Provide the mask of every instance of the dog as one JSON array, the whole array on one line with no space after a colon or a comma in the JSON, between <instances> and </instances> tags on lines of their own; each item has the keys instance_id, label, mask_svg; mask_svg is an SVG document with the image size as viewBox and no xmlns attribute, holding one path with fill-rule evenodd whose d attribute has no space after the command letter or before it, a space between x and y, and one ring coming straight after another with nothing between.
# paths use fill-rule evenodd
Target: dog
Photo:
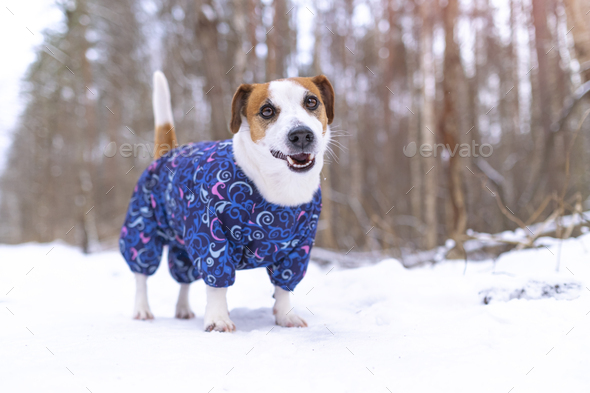
<instances>
[{"instance_id":1,"label":"dog","mask_svg":"<svg viewBox=\"0 0 590 393\"><path fill-rule=\"evenodd\" d=\"M134 190L120 237L120 251L136 278L136 296L133 317L137 319L153 319L147 298L147 279L159 266L164 245L168 245L168 261L171 275L180 285L175 317L186 319L194 317L188 298L190 284L199 279L205 280L207 297L204 324L205 331L233 331L237 328L230 318L226 298L227 289L234 283L236 269L265 268L275 289L273 311L277 325L285 327L307 327L306 321L291 310L289 294L305 275L321 209L320 175L330 138L330 125L334 118L334 89L325 75L281 79L262 84L241 84L232 98L230 130L234 135L230 140L193 143L178 147L173 120L168 83L163 73L156 71L153 76L153 105L155 121L156 158L142 174Z\"/></svg>"}]
</instances>

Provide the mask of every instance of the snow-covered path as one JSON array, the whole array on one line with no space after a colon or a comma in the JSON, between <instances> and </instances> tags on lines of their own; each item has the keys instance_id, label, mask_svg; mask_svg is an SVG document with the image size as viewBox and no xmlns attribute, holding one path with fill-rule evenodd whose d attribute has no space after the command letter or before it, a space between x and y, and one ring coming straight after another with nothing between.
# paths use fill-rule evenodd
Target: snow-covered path
<instances>
[{"instance_id":1,"label":"snow-covered path","mask_svg":"<svg viewBox=\"0 0 590 393\"><path fill-rule=\"evenodd\" d=\"M292 298L296 310L311 326L303 330L275 327L272 312L272 288L263 269L239 272L228 298L232 318L239 330L233 334L203 332L204 288L202 281L192 286L191 303L198 318L186 321L173 319L177 289L164 264L148 283L151 308L157 318L153 321L131 320L135 281L118 253L108 252L87 256L61 243L0 246L0 392L266 392L510 392L590 392L590 251L590 234L581 238L564 241L561 250L561 273L554 273L558 246L547 239L548 247L505 254L498 262L470 263L463 275L464 263L445 262L433 267L406 270L396 260L386 260L377 265L349 270L323 269L313 264ZM558 300L554 298L500 300L526 285L528 294L534 297L555 284L571 286L568 291L557 296L574 300ZM480 292L493 288L491 303L484 306Z\"/></svg>"}]
</instances>

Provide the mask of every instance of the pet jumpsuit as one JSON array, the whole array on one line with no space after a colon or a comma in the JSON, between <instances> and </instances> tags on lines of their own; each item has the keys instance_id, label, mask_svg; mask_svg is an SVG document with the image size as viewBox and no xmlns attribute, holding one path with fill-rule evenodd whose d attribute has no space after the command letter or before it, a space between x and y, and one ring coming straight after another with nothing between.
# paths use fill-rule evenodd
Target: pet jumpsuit
<instances>
[{"instance_id":1,"label":"pet jumpsuit","mask_svg":"<svg viewBox=\"0 0 590 393\"><path fill-rule=\"evenodd\" d=\"M178 283L190 283L200 278L204 279L206 284L213 287L227 287L234 284L236 270L265 267L272 283L288 291L292 291L305 275L315 237L317 224L321 208L321 193L318 188L311 202L295 207L281 206L267 202L234 160L232 140L188 144L173 150L150 165L141 176L134 190L120 237L120 251L133 272L152 275L159 266L164 245L168 245L168 263L171 274Z\"/></svg>"}]
</instances>

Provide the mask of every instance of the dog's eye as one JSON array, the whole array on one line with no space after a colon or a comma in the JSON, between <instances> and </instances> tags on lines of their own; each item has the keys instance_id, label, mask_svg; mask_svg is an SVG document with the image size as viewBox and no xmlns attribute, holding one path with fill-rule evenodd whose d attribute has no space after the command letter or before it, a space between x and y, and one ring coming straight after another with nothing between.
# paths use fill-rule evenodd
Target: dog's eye
<instances>
[{"instance_id":1,"label":"dog's eye","mask_svg":"<svg viewBox=\"0 0 590 393\"><path fill-rule=\"evenodd\" d=\"M263 106L260 111L260 114L263 118L268 119L274 116L275 112L274 108L269 105L265 105L267 106Z\"/></svg>"},{"instance_id":2,"label":"dog's eye","mask_svg":"<svg viewBox=\"0 0 590 393\"><path fill-rule=\"evenodd\" d=\"M307 109L312 110L316 109L318 107L318 103L319 103L317 98L312 96L308 96L305 100L305 105Z\"/></svg>"}]
</instances>

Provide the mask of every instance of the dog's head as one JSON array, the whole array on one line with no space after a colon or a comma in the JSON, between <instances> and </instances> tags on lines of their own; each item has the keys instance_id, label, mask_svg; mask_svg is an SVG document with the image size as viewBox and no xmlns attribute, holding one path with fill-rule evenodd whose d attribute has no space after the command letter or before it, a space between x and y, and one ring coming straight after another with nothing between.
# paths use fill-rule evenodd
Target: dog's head
<instances>
[{"instance_id":1,"label":"dog's head","mask_svg":"<svg viewBox=\"0 0 590 393\"><path fill-rule=\"evenodd\" d=\"M267 162L277 166L281 165L296 173L310 172L316 165L316 160L323 165L323 156L330 138L328 125L332 123L334 116L334 90L328 79L323 74L312 78L300 77L278 80L263 84L242 84L233 96L230 129L235 134L247 125L250 133L250 137Z\"/></svg>"}]
</instances>

